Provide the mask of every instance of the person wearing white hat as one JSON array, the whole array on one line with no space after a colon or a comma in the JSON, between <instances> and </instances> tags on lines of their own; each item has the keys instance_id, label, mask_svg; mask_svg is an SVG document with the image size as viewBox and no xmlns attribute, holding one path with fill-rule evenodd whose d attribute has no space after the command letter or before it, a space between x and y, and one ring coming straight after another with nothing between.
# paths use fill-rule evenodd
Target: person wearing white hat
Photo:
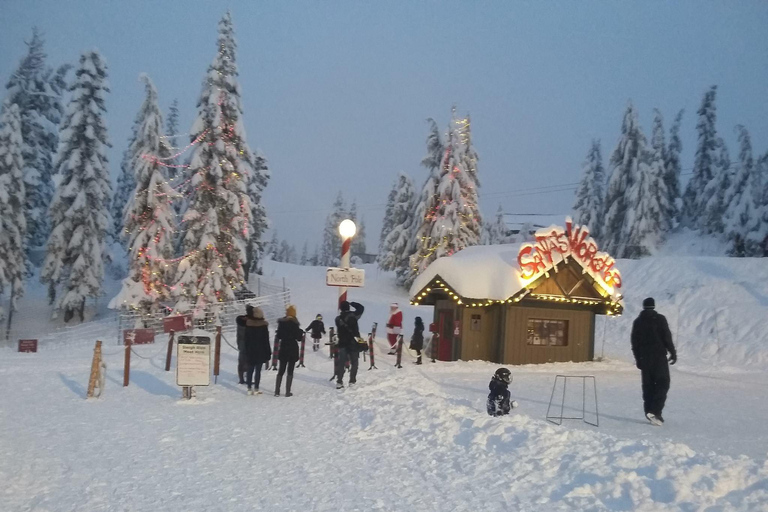
<instances>
[{"instance_id":1,"label":"person wearing white hat","mask_svg":"<svg viewBox=\"0 0 768 512\"><path fill-rule=\"evenodd\" d=\"M389 320L386 325L387 332L387 336L390 347L389 355L394 355L396 352L397 339L401 332L403 316L401 311L400 311L398 303L392 303L390 306L390 315Z\"/></svg>"}]
</instances>

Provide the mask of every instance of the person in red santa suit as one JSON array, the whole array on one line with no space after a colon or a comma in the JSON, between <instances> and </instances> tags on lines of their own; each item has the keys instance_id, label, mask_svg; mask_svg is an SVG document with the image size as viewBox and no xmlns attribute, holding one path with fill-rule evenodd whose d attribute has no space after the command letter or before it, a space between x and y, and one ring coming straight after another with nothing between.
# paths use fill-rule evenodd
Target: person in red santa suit
<instances>
[{"instance_id":1,"label":"person in red santa suit","mask_svg":"<svg viewBox=\"0 0 768 512\"><path fill-rule=\"evenodd\" d=\"M402 328L402 321L403 317L401 312L397 303L392 303L390 306L390 318L386 325L387 331L387 336L391 349L388 355L394 355L396 352L397 339L401 332Z\"/></svg>"}]
</instances>

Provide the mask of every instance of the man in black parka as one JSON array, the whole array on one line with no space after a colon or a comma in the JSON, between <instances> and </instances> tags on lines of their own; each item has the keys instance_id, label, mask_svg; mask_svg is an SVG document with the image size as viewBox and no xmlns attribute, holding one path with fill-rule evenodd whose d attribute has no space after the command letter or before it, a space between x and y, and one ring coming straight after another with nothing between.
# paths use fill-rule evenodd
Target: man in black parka
<instances>
[{"instance_id":1,"label":"man in black parka","mask_svg":"<svg viewBox=\"0 0 768 512\"><path fill-rule=\"evenodd\" d=\"M338 354L335 362L336 366L335 371L337 379L337 389L341 389L344 387L343 383L346 361L350 360L350 368L349 385L355 385L359 362L359 354L360 348L356 338L360 337L358 322L364 311L364 307L360 303L343 301L340 305L340 314L336 317L335 322L337 328L338 346Z\"/></svg>"},{"instance_id":2,"label":"man in black parka","mask_svg":"<svg viewBox=\"0 0 768 512\"><path fill-rule=\"evenodd\" d=\"M670 384L669 364L675 364L677 359L671 333L666 318L655 311L655 302L653 298L646 298L643 302L643 310L633 324L631 335L631 345L637 368L641 370L643 399L645 415L652 424L659 426L664 422L662 414Z\"/></svg>"}]
</instances>

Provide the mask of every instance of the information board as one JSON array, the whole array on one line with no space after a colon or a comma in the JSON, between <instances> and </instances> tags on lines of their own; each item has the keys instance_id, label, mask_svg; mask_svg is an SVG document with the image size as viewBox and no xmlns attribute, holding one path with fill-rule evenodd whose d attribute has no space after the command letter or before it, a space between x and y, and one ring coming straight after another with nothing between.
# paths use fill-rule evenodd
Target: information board
<instances>
[{"instance_id":1,"label":"information board","mask_svg":"<svg viewBox=\"0 0 768 512\"><path fill-rule=\"evenodd\" d=\"M177 373L176 378L178 386L210 386L211 364L210 337L198 336L179 336L178 341L177 364Z\"/></svg>"},{"instance_id":2,"label":"information board","mask_svg":"<svg viewBox=\"0 0 768 512\"><path fill-rule=\"evenodd\" d=\"M152 329L127 329L123 331L123 336L124 344L138 345L143 344L153 344L155 341L155 331Z\"/></svg>"},{"instance_id":3,"label":"information board","mask_svg":"<svg viewBox=\"0 0 768 512\"><path fill-rule=\"evenodd\" d=\"M363 287L364 285L365 272L363 269L349 268L336 268L332 267L327 269L326 276L326 282L327 286L354 287Z\"/></svg>"},{"instance_id":4,"label":"information board","mask_svg":"<svg viewBox=\"0 0 768 512\"><path fill-rule=\"evenodd\" d=\"M21 340L21 338L18 342L18 352L32 352L36 353L37 351L38 339L27 339Z\"/></svg>"},{"instance_id":5,"label":"information board","mask_svg":"<svg viewBox=\"0 0 768 512\"><path fill-rule=\"evenodd\" d=\"M192 315L189 314L185 315L180 315L163 318L164 331L165 333L176 332L182 332L191 330L193 326Z\"/></svg>"}]
</instances>

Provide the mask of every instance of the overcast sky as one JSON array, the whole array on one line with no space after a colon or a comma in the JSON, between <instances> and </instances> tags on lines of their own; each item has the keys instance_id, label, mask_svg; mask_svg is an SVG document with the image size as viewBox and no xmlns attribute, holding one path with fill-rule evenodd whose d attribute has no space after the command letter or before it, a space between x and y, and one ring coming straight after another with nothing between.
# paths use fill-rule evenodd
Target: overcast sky
<instances>
[{"instance_id":1,"label":"overcast sky","mask_svg":"<svg viewBox=\"0 0 768 512\"><path fill-rule=\"evenodd\" d=\"M369 248L376 249L385 200L398 171L409 173L420 187L427 174L418 164L425 153L426 118L434 117L445 130L453 104L472 117L473 138L480 157L481 210L490 217L501 203L506 212L567 214L573 202L573 189L592 138L601 138L606 161L617 140L623 111L629 98L637 105L642 127L649 136L654 106L664 112L667 129L678 109L686 108L682 130L684 172L692 166L695 141L695 113L705 89L717 83L717 127L736 158L735 124L744 124L751 132L755 151L768 151L768 1L615 2L409 1L253 1L141 0L121 1L0 0L0 80L4 85L22 55L34 24L44 32L50 65L76 61L83 50L98 48L108 61L111 92L107 102L112 174L116 173L143 90L137 75L146 71L156 83L164 110L175 97L180 103L183 132L187 132L196 112L195 105L204 73L214 57L217 23L227 7L231 9L239 46L237 54L249 144L267 156L273 176L265 195L266 208L280 236L298 245L319 243L326 214L339 189L348 200L355 199L366 222Z\"/></svg>"}]
</instances>

